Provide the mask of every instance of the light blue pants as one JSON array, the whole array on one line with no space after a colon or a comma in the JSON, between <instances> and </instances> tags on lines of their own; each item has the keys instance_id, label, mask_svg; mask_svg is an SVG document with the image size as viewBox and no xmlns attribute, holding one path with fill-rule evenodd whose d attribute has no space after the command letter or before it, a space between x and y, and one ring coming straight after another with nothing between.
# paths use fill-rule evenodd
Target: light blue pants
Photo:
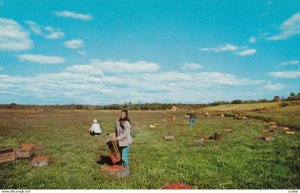
<instances>
[{"instance_id":1,"label":"light blue pants","mask_svg":"<svg viewBox=\"0 0 300 193\"><path fill-rule=\"evenodd\" d=\"M196 124L196 119L192 118L190 118L189 121L189 126L191 127Z\"/></svg>"},{"instance_id":2,"label":"light blue pants","mask_svg":"<svg viewBox=\"0 0 300 193\"><path fill-rule=\"evenodd\" d=\"M125 167L129 167L129 153L130 145L128 145L128 146L122 149L122 154L123 166Z\"/></svg>"}]
</instances>

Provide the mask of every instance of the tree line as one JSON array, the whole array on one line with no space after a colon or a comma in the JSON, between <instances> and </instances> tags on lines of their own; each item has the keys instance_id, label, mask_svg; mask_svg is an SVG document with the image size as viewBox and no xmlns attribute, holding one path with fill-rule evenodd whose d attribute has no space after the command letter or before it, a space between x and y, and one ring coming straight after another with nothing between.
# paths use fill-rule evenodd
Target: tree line
<instances>
[{"instance_id":1,"label":"tree line","mask_svg":"<svg viewBox=\"0 0 300 193\"><path fill-rule=\"evenodd\" d=\"M300 100L300 93L291 92L289 96L285 98L284 97L274 96L272 100L263 99L253 100L245 100L237 99L230 101L216 101L211 103L205 104L194 104L172 103L137 103L135 104L130 102L122 104L98 105L85 105L79 104L57 105L28 105L12 103L10 104L0 104L0 109L43 109L47 110L56 109L78 109L101 110L119 110L123 109L134 110L165 110L170 109L174 106L179 109L197 109L210 106L215 106L227 104L247 104L254 103L277 102L282 102L289 101Z\"/></svg>"}]
</instances>

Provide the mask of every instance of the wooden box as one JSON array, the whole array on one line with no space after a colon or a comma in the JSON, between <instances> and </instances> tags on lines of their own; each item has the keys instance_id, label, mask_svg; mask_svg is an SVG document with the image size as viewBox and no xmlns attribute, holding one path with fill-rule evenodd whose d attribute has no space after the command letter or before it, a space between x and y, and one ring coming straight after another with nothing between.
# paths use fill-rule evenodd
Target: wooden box
<instances>
[{"instance_id":1,"label":"wooden box","mask_svg":"<svg viewBox=\"0 0 300 193\"><path fill-rule=\"evenodd\" d=\"M286 134L290 135L294 135L296 133L292 132L288 132L287 130Z\"/></svg>"},{"instance_id":2,"label":"wooden box","mask_svg":"<svg viewBox=\"0 0 300 193\"><path fill-rule=\"evenodd\" d=\"M271 136L265 136L261 137L263 140L272 140L274 138Z\"/></svg>"},{"instance_id":3,"label":"wooden box","mask_svg":"<svg viewBox=\"0 0 300 193\"><path fill-rule=\"evenodd\" d=\"M16 149L16 158L31 158L35 153L35 145L33 144L23 144L21 147Z\"/></svg>"},{"instance_id":4,"label":"wooden box","mask_svg":"<svg viewBox=\"0 0 300 193\"><path fill-rule=\"evenodd\" d=\"M277 129L277 128L276 124L275 126L269 126L269 129Z\"/></svg>"},{"instance_id":5,"label":"wooden box","mask_svg":"<svg viewBox=\"0 0 300 193\"><path fill-rule=\"evenodd\" d=\"M194 188L190 185L182 183L168 183L164 185L159 189L166 189L170 190L175 189L192 189Z\"/></svg>"},{"instance_id":6,"label":"wooden box","mask_svg":"<svg viewBox=\"0 0 300 193\"><path fill-rule=\"evenodd\" d=\"M223 131L226 132L231 132L231 129L227 128L224 128Z\"/></svg>"},{"instance_id":7,"label":"wooden box","mask_svg":"<svg viewBox=\"0 0 300 193\"><path fill-rule=\"evenodd\" d=\"M164 139L167 140L174 140L174 136L164 136Z\"/></svg>"},{"instance_id":8,"label":"wooden box","mask_svg":"<svg viewBox=\"0 0 300 193\"><path fill-rule=\"evenodd\" d=\"M36 157L32 159L31 164L36 167L40 167L48 165L49 161L48 157Z\"/></svg>"},{"instance_id":9,"label":"wooden box","mask_svg":"<svg viewBox=\"0 0 300 193\"><path fill-rule=\"evenodd\" d=\"M197 144L203 144L205 142L205 138L203 137L198 138L194 139L194 142Z\"/></svg>"},{"instance_id":10,"label":"wooden box","mask_svg":"<svg viewBox=\"0 0 300 193\"><path fill-rule=\"evenodd\" d=\"M120 178L129 176L130 172L130 169L122 166L117 165L114 165L110 166L101 166L100 170L107 175L111 177L113 177Z\"/></svg>"},{"instance_id":11,"label":"wooden box","mask_svg":"<svg viewBox=\"0 0 300 193\"><path fill-rule=\"evenodd\" d=\"M116 141L110 140L106 142L110 152L110 156L113 163L115 164L115 163L120 161L121 160L121 156L118 148L118 142Z\"/></svg>"},{"instance_id":12,"label":"wooden box","mask_svg":"<svg viewBox=\"0 0 300 193\"><path fill-rule=\"evenodd\" d=\"M4 162L14 161L16 158L15 150L14 148L4 147L2 148L0 148L0 163L6 163Z\"/></svg>"}]
</instances>

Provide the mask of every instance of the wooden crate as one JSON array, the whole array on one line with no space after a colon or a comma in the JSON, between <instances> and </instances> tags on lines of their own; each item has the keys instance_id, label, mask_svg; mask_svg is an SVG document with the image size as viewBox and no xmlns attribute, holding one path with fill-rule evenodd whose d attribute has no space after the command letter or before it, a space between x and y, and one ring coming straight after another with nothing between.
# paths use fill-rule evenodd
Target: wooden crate
<instances>
[{"instance_id":1,"label":"wooden crate","mask_svg":"<svg viewBox=\"0 0 300 193\"><path fill-rule=\"evenodd\" d=\"M35 145L33 144L23 144L22 146L16 149L16 158L31 158L35 153Z\"/></svg>"},{"instance_id":2,"label":"wooden crate","mask_svg":"<svg viewBox=\"0 0 300 193\"><path fill-rule=\"evenodd\" d=\"M164 139L167 140L174 140L174 136L164 136Z\"/></svg>"},{"instance_id":3,"label":"wooden crate","mask_svg":"<svg viewBox=\"0 0 300 193\"><path fill-rule=\"evenodd\" d=\"M292 132L288 132L287 130L286 134L290 135L294 135L296 133Z\"/></svg>"},{"instance_id":4,"label":"wooden crate","mask_svg":"<svg viewBox=\"0 0 300 193\"><path fill-rule=\"evenodd\" d=\"M273 137L271 136L265 136L261 137L263 140L273 140Z\"/></svg>"},{"instance_id":5,"label":"wooden crate","mask_svg":"<svg viewBox=\"0 0 300 193\"><path fill-rule=\"evenodd\" d=\"M121 160L121 156L119 151L117 141L110 140L106 142L106 143L108 147L110 152L110 156L112 161L114 164L120 161Z\"/></svg>"},{"instance_id":6,"label":"wooden crate","mask_svg":"<svg viewBox=\"0 0 300 193\"><path fill-rule=\"evenodd\" d=\"M113 177L120 178L129 176L130 172L130 168L127 168L122 166L116 165L112 165L114 166L101 166L100 170L105 174L111 177Z\"/></svg>"},{"instance_id":7,"label":"wooden crate","mask_svg":"<svg viewBox=\"0 0 300 193\"><path fill-rule=\"evenodd\" d=\"M231 129L227 128L224 128L223 131L226 132L231 132Z\"/></svg>"},{"instance_id":8,"label":"wooden crate","mask_svg":"<svg viewBox=\"0 0 300 193\"><path fill-rule=\"evenodd\" d=\"M0 163L5 163L10 161L14 161L16 158L15 150L14 148L6 147L2 147L4 148L0 148Z\"/></svg>"},{"instance_id":9,"label":"wooden crate","mask_svg":"<svg viewBox=\"0 0 300 193\"><path fill-rule=\"evenodd\" d=\"M194 139L194 142L197 144L203 144L205 142L205 138L203 137L198 138Z\"/></svg>"},{"instance_id":10,"label":"wooden crate","mask_svg":"<svg viewBox=\"0 0 300 193\"><path fill-rule=\"evenodd\" d=\"M273 126L269 126L269 129L277 129L277 126L275 125Z\"/></svg>"},{"instance_id":11,"label":"wooden crate","mask_svg":"<svg viewBox=\"0 0 300 193\"><path fill-rule=\"evenodd\" d=\"M182 183L168 183L159 188L161 189L165 189L169 190L176 189L192 189L194 188L190 185Z\"/></svg>"},{"instance_id":12,"label":"wooden crate","mask_svg":"<svg viewBox=\"0 0 300 193\"><path fill-rule=\"evenodd\" d=\"M40 152L44 150L44 148L40 146L36 145L35 144L34 150L35 148L35 152Z\"/></svg>"},{"instance_id":13,"label":"wooden crate","mask_svg":"<svg viewBox=\"0 0 300 193\"><path fill-rule=\"evenodd\" d=\"M40 167L48 165L49 161L48 157L36 157L32 159L31 164L36 167Z\"/></svg>"}]
</instances>

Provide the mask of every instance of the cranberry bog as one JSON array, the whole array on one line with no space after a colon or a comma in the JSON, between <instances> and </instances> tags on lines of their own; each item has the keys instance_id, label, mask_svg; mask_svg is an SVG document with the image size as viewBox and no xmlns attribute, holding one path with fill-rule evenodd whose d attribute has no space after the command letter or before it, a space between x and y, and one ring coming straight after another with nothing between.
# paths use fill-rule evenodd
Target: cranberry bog
<instances>
[{"instance_id":1,"label":"cranberry bog","mask_svg":"<svg viewBox=\"0 0 300 193\"><path fill-rule=\"evenodd\" d=\"M294 135L287 135L284 126L291 128L292 121L289 125L283 125L280 120L272 120L278 122L278 127L275 132L262 133L267 121L250 118L239 120L229 117L214 116L214 111L210 111L210 117L204 117L205 110L195 109L198 118L195 126L189 127L184 116L188 111L128 111L133 126L132 133L133 143L130 149L129 159L130 173L126 178L110 178L104 173L100 171L102 166L96 162L100 155L110 155L106 143L109 138L108 134L114 132L114 122L119 115L120 111L89 110L57 110L29 109L25 110L11 109L0 109L0 147L19 147L23 144L39 144L43 149L38 156L46 156L51 159L51 163L45 167L32 167L30 159L20 159L0 164L0 189L159 189L166 184L181 183L200 189L300 189L300 136L299 131L291 129ZM95 118L100 122L103 133L101 136L90 136L88 132L91 122ZM220 141L210 140L195 144L195 139L212 135L219 132L222 136ZM177 120L170 122L161 121L170 114L175 115ZM161 136L173 135L175 140L167 141L163 140ZM273 140L267 141L260 138L265 135L271 136ZM158 123L160 127L148 128L151 123ZM284 117L283 112L280 119L296 120ZM224 132L223 128L230 128L231 132ZM267 112L266 116L272 118L272 114ZM276 114L275 118L280 115ZM252 113L260 113L256 111Z\"/></svg>"}]
</instances>

